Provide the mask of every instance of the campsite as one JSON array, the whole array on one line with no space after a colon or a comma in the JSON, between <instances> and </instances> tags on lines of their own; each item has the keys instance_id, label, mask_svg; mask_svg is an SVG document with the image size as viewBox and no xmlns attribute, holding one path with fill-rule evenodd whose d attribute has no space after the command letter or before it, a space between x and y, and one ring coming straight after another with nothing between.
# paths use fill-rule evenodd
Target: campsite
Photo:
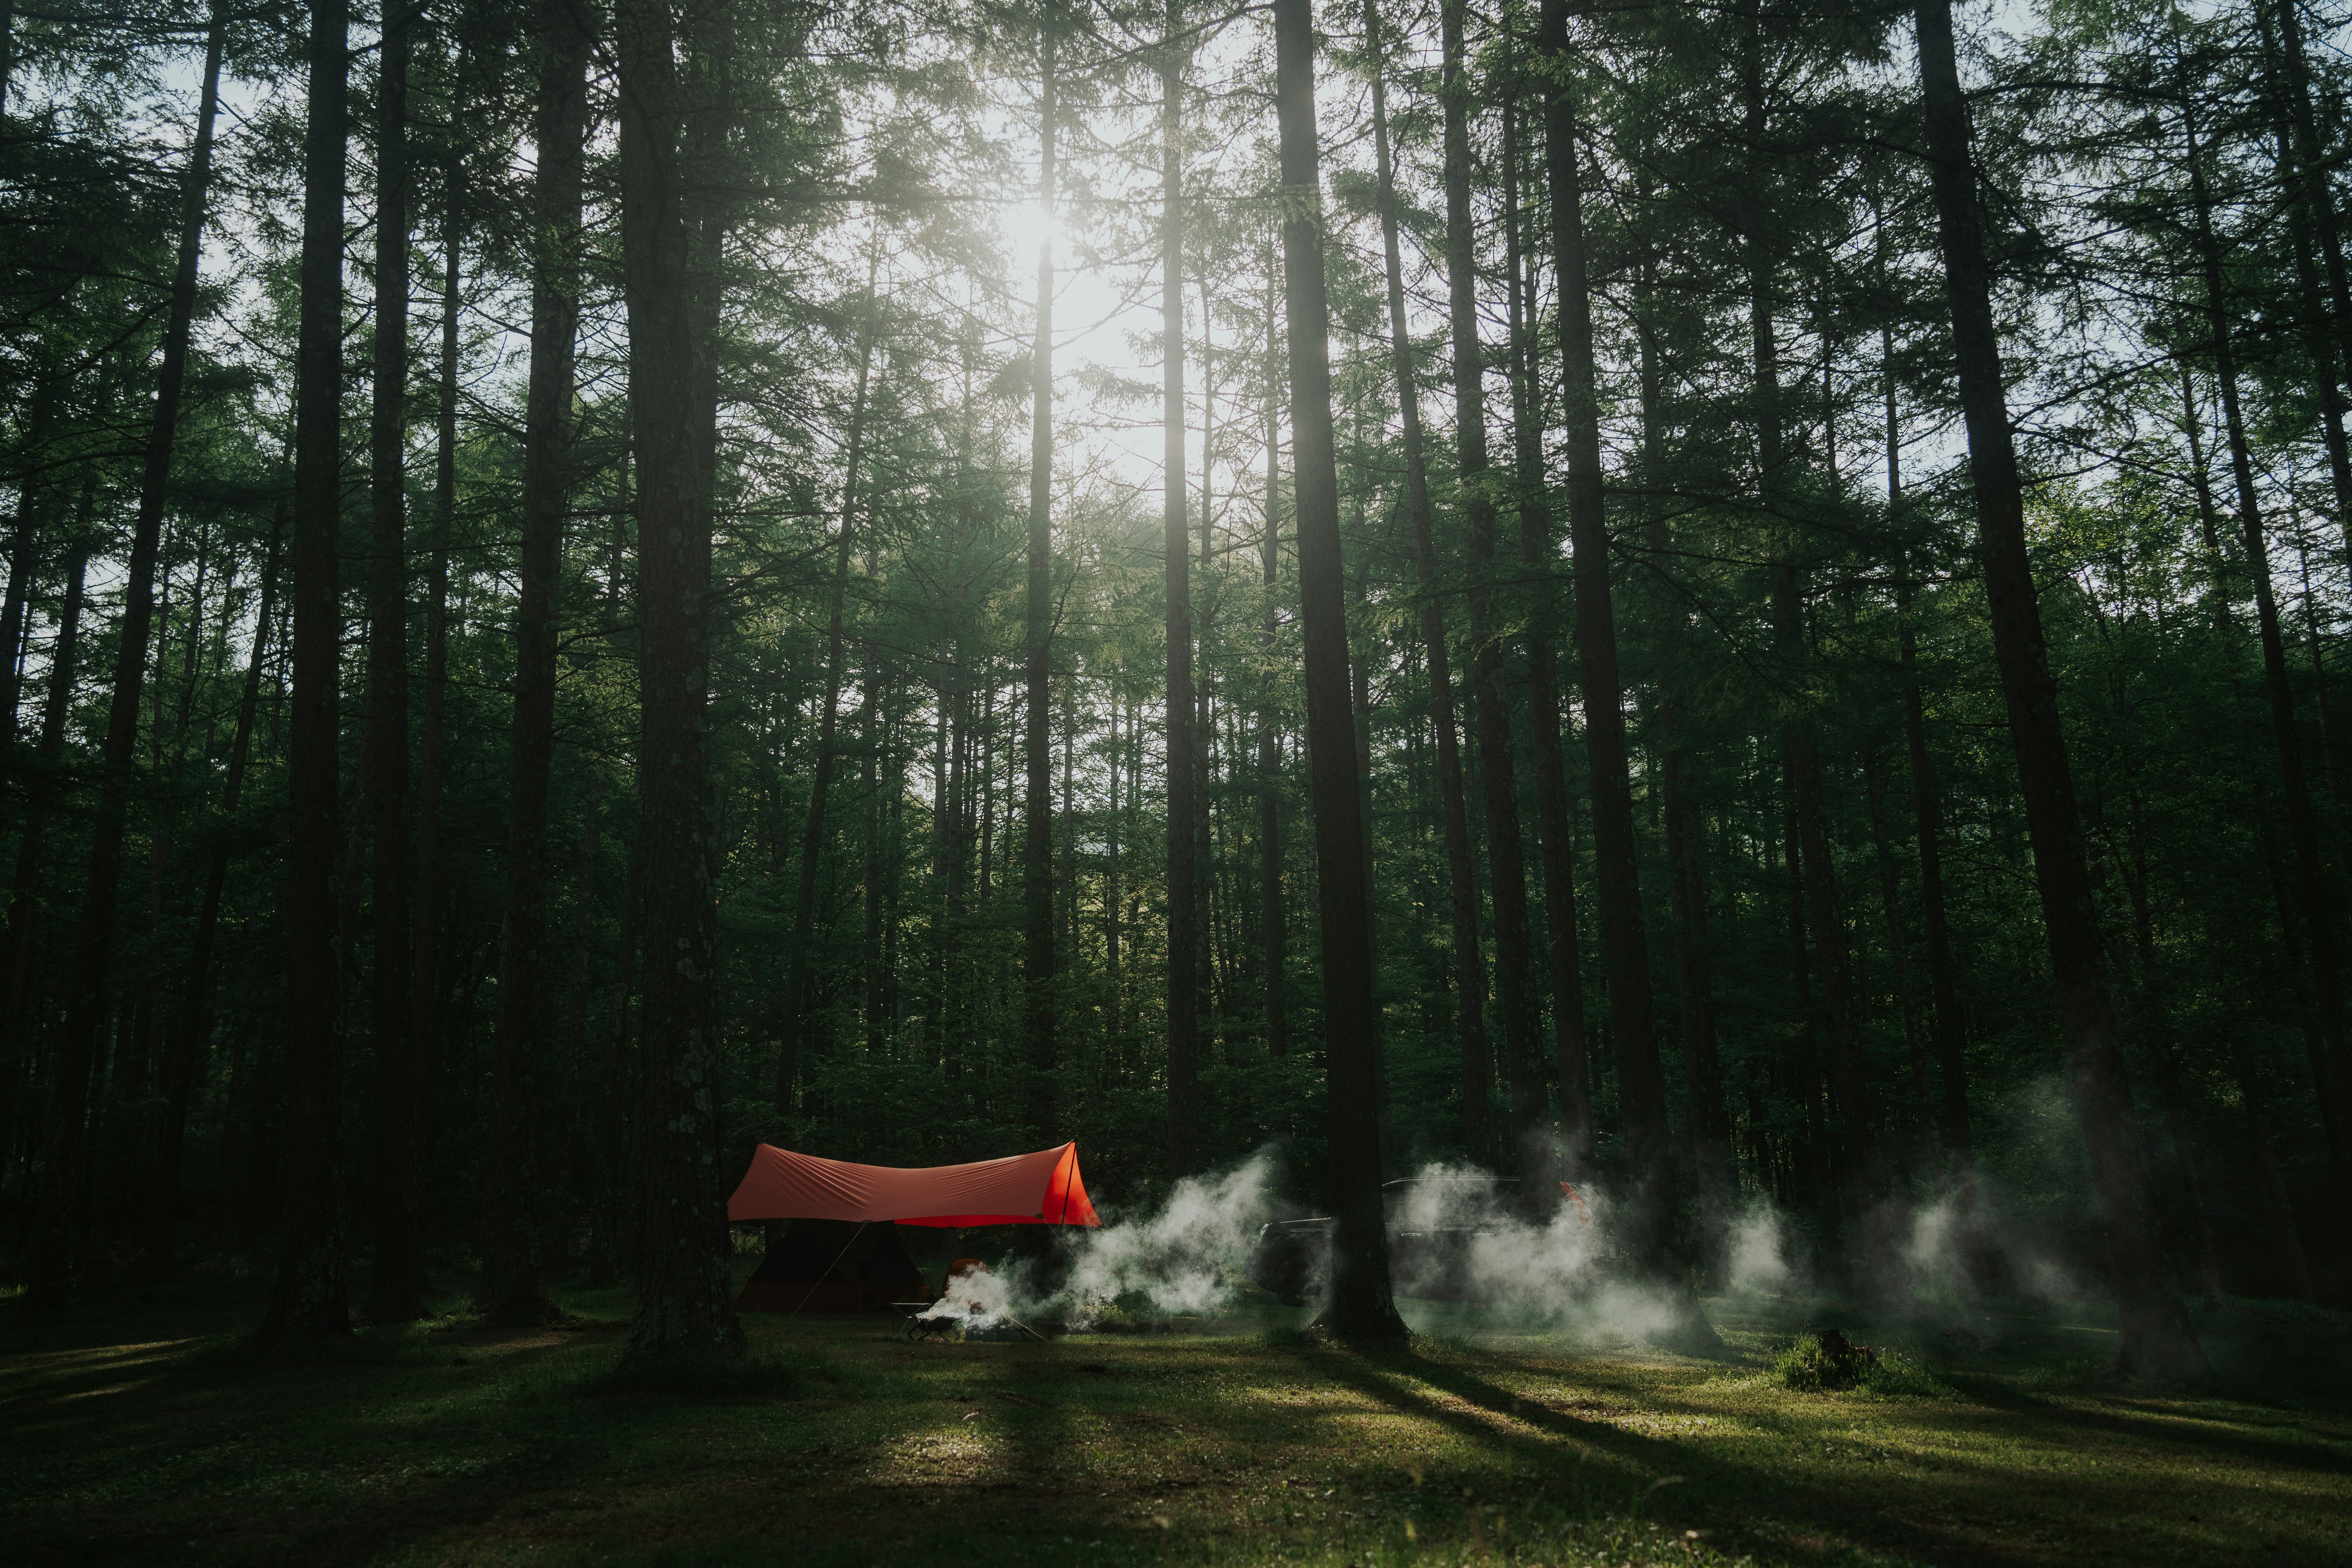
<instances>
[{"instance_id":1,"label":"campsite","mask_svg":"<svg viewBox=\"0 0 2352 1568\"><path fill-rule=\"evenodd\" d=\"M0 0L0 1564L1369 1568L1990 1568L2352 1563L2352 0Z\"/></svg>"},{"instance_id":2,"label":"campsite","mask_svg":"<svg viewBox=\"0 0 2352 1568\"><path fill-rule=\"evenodd\" d=\"M908 1344L886 1319L747 1314L752 1369L704 1388L650 1388L614 1377L630 1304L625 1293L562 1290L562 1326L496 1331L457 1310L298 1359L240 1348L265 1283L248 1274L107 1298L40 1336L0 1327L0 1505L16 1563L897 1564L2320 1564L2352 1560L2352 1380L2340 1330L2297 1309L2235 1300L2200 1327L2232 1376L2223 1391L2154 1393L2120 1386L2103 1370L2112 1330L2051 1313L1992 1311L1974 1320L1984 1342L1933 1323L1839 1319L1859 1340L1908 1339L1937 1385L1916 1393L1800 1394L1772 1375L1773 1351L1821 1308L1810 1300L1709 1304L1729 1348L1720 1360L1689 1361L1612 1339L1489 1333L1450 1315L1407 1352L1355 1354L1313 1342L1293 1311L1244 1289L1230 1316L1182 1334L1087 1332L1052 1342Z\"/></svg>"}]
</instances>

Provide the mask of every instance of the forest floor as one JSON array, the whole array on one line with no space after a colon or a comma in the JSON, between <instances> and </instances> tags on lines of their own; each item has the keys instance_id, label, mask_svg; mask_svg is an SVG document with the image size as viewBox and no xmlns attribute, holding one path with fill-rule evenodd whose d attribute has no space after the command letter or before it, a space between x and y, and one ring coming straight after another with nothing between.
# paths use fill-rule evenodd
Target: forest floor
<instances>
[{"instance_id":1,"label":"forest floor","mask_svg":"<svg viewBox=\"0 0 2352 1568\"><path fill-rule=\"evenodd\" d=\"M1078 1334L1049 1343L908 1343L875 1320L749 1317L760 1370L749 1387L657 1393L613 1380L627 1306L616 1293L565 1295L573 1321L559 1331L491 1331L462 1317L365 1331L349 1346L295 1359L243 1349L267 1281L218 1276L92 1300L37 1326L0 1307L0 1538L9 1563L2352 1563L2352 1325L2344 1315L2243 1301L2199 1320L2219 1375L2200 1391L2126 1389L2105 1376L2113 1334L2092 1315L1977 1306L1962 1321L1873 1317L1818 1300L1748 1296L1707 1301L1727 1349L1713 1361L1664 1355L1617 1340L1496 1333L1455 1313L1402 1352L1360 1355L1316 1344L1272 1305L1200 1334ZM1909 1351L1922 1394L1794 1393L1771 1373L1773 1349L1808 1323Z\"/></svg>"}]
</instances>

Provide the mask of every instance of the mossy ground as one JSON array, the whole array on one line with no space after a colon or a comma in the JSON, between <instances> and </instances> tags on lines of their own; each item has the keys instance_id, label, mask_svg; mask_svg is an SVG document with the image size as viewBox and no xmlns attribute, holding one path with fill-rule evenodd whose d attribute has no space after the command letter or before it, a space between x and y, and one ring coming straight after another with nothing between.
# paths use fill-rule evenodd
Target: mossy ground
<instances>
[{"instance_id":1,"label":"mossy ground","mask_svg":"<svg viewBox=\"0 0 2352 1568\"><path fill-rule=\"evenodd\" d=\"M1087 1335L1049 1343L906 1343L871 1320L750 1318L761 1364L752 1392L666 1393L613 1381L627 1307L618 1295L568 1295L576 1323L556 1331L487 1331L461 1317L365 1331L350 1345L296 1358L244 1350L264 1281L210 1276L137 1296L101 1297L40 1326L0 1315L0 1517L11 1563L923 1563L965 1568L998 1563L2008 1563L2352 1562L2352 1352L2341 1316L2237 1302L2200 1323L2221 1374L2203 1390L2125 1389L2104 1375L2112 1337L2094 1318L1974 1308L1957 1329L1768 1297L1709 1301L1728 1353L1706 1363L1615 1342L1507 1333L1461 1311L1416 1314L1429 1335L1399 1353L1351 1354L1296 1333L1299 1315L1265 1306L1203 1335ZM1806 1325L1830 1323L1932 1371L1931 1394L1795 1393L1773 1373L1775 1353Z\"/></svg>"}]
</instances>

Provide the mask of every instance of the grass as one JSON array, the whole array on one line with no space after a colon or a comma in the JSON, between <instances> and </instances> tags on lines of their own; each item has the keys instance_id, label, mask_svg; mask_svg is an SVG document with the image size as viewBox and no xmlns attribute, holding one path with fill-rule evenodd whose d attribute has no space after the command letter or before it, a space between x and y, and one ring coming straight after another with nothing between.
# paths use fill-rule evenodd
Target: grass
<instances>
[{"instance_id":1,"label":"grass","mask_svg":"<svg viewBox=\"0 0 2352 1568\"><path fill-rule=\"evenodd\" d=\"M1593 1329L1579 1337L1509 1332L1461 1310L1411 1310L1424 1337L1391 1355L1340 1352L1297 1331L1301 1315L1263 1304L1202 1334L1092 1334L1048 1343L906 1343L871 1320L751 1317L755 1373L681 1391L616 1374L627 1303L616 1295L571 1294L562 1329L487 1331L462 1316L363 1331L352 1344L298 1357L243 1349L265 1282L216 1277L88 1305L37 1327L0 1317L0 1511L10 1563L952 1563L1633 1564L2352 1563L2352 1362L2342 1316L2238 1302L2200 1322L2222 1374L2203 1391L2130 1390L2105 1376L2112 1333L2095 1318L1976 1310L1964 1324L1865 1316L1813 1300L1710 1300L1729 1351L1714 1362L1653 1353ZM1878 1370L1844 1392L1788 1387L1790 1351L1826 1323L1879 1352Z\"/></svg>"}]
</instances>

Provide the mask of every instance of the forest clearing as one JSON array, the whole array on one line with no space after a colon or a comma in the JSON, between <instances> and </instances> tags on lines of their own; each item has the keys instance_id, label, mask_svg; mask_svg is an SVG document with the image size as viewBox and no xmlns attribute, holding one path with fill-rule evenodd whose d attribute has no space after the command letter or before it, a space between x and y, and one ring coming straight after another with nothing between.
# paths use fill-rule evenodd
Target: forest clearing
<instances>
[{"instance_id":1,"label":"forest clearing","mask_svg":"<svg viewBox=\"0 0 2352 1568\"><path fill-rule=\"evenodd\" d=\"M462 1316L369 1331L336 1352L291 1359L236 1348L260 1282L248 1276L103 1301L35 1338L14 1327L0 1339L0 1495L19 1563L1013 1563L1595 1564L2323 1563L2352 1561L2352 1367L2340 1315L2234 1300L2199 1325L2225 1380L2200 1392L2127 1390L2111 1378L2112 1326L2066 1313L1992 1305L1905 1319L1838 1315L1859 1341L1913 1346L1930 1373L1895 1392L1795 1393L1772 1371L1772 1349L1832 1304L1767 1296L1708 1302L1728 1346L1709 1361L1657 1355L1599 1339L1500 1332L1459 1311L1428 1315L1434 1336L1373 1356L1316 1344L1297 1331L1306 1314L1244 1299L1202 1333L1077 1333L1051 1342L908 1343L875 1319L751 1319L755 1374L730 1389L614 1386L626 1296L566 1293L577 1315L556 1329L495 1331Z\"/></svg>"},{"instance_id":2,"label":"forest clearing","mask_svg":"<svg viewBox=\"0 0 2352 1568\"><path fill-rule=\"evenodd\" d=\"M0 1554L142 1560L1949 1563L2345 1560L2352 1258L2352 768L2342 682L2352 624L2352 13L2326 0L0 0Z\"/></svg>"}]
</instances>

